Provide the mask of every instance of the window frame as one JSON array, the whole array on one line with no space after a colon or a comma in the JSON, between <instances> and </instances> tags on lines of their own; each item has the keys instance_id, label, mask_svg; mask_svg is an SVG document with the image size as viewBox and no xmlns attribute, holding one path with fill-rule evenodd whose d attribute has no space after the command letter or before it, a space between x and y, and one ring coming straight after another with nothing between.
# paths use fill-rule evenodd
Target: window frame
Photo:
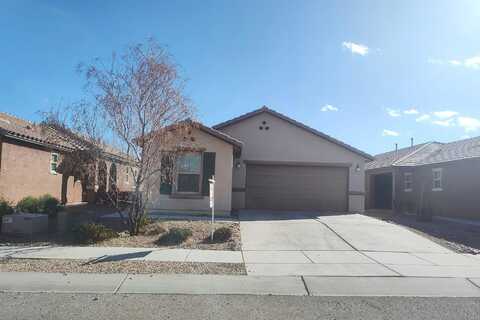
<instances>
[{"instance_id":1,"label":"window frame","mask_svg":"<svg viewBox=\"0 0 480 320\"><path fill-rule=\"evenodd\" d=\"M191 153L200 155L199 173L198 171L199 178L198 187L198 191L191 192L189 191L179 191L178 188L179 184L178 186L179 175L182 174L198 174L195 172L187 171L183 171L179 170L178 165L178 159L179 158L175 159L175 168L173 186L173 193L179 195L201 195L202 193L203 166L203 162L204 152L198 151L190 151L180 155L180 156Z\"/></svg>"},{"instance_id":2,"label":"window frame","mask_svg":"<svg viewBox=\"0 0 480 320\"><path fill-rule=\"evenodd\" d=\"M412 192L413 190L413 172L404 172L404 192ZM410 187L407 187L407 183L411 184L410 185ZM408 181L407 182L407 178L408 176L410 180Z\"/></svg>"},{"instance_id":3,"label":"window frame","mask_svg":"<svg viewBox=\"0 0 480 320\"><path fill-rule=\"evenodd\" d=\"M443 168L433 168L432 171L432 191L436 192L441 191L443 191ZM436 180L435 176L435 173L439 173L439 176ZM439 187L436 186L436 182L439 182Z\"/></svg>"},{"instance_id":4,"label":"window frame","mask_svg":"<svg viewBox=\"0 0 480 320\"><path fill-rule=\"evenodd\" d=\"M58 169L59 159L59 153L57 152L51 152L50 155L50 165L49 169L51 174L56 175L58 174L57 169ZM55 170L52 169L52 164L55 164ZM56 159L54 162L53 158L55 155Z\"/></svg>"}]
</instances>

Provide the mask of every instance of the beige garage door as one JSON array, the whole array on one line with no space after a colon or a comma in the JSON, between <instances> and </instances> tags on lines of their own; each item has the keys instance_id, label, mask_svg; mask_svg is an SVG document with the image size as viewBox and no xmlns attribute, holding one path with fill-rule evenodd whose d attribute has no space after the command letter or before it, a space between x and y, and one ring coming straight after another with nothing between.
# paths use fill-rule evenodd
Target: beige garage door
<instances>
[{"instance_id":1,"label":"beige garage door","mask_svg":"<svg viewBox=\"0 0 480 320\"><path fill-rule=\"evenodd\" d=\"M246 208L253 209L293 210L338 211L347 211L348 168L342 167L305 166L266 165L247 165L246 194Z\"/></svg>"}]
</instances>

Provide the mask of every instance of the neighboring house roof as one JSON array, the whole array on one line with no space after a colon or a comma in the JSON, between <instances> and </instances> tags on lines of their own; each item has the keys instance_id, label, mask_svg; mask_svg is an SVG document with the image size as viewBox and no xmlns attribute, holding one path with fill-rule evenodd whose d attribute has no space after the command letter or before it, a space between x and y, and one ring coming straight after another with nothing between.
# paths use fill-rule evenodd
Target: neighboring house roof
<instances>
[{"instance_id":1,"label":"neighboring house roof","mask_svg":"<svg viewBox=\"0 0 480 320\"><path fill-rule=\"evenodd\" d=\"M402 148L397 150L379 154L374 156L374 160L365 164L365 170L375 169L388 167L392 165L392 164L400 159L404 158L409 155L416 151L420 148L426 145L426 143L422 143L424 144L420 144L405 148Z\"/></svg>"},{"instance_id":2,"label":"neighboring house roof","mask_svg":"<svg viewBox=\"0 0 480 320\"><path fill-rule=\"evenodd\" d=\"M75 146L65 139L60 139L53 129L43 126L21 119L9 114L0 112L0 134L15 140L23 141L52 148L73 150Z\"/></svg>"},{"instance_id":3,"label":"neighboring house roof","mask_svg":"<svg viewBox=\"0 0 480 320\"><path fill-rule=\"evenodd\" d=\"M382 168L393 166L417 166L440 163L461 160L471 158L480 157L480 137L473 138L446 143L432 142L417 145L412 147L401 149L396 152L392 151L380 154L375 156L375 160L366 164L366 170Z\"/></svg>"},{"instance_id":4,"label":"neighboring house roof","mask_svg":"<svg viewBox=\"0 0 480 320\"><path fill-rule=\"evenodd\" d=\"M14 140L21 141L62 151L86 150L90 146L86 139L75 133L57 126L40 124L36 124L26 120L18 118L9 114L0 112L0 136L4 136ZM106 145L101 148L104 155L110 158L115 158L119 160L125 160L129 161L128 156L115 149L112 146Z\"/></svg>"},{"instance_id":5,"label":"neighboring house roof","mask_svg":"<svg viewBox=\"0 0 480 320\"><path fill-rule=\"evenodd\" d=\"M343 142L336 139L328 135L310 127L304 124L290 118L265 106L263 107L248 113L244 114L240 116L213 126L214 129L219 130L262 113L267 113L271 115L281 119L293 125L309 132L328 141L338 145L369 160L373 160L373 156L370 155Z\"/></svg>"}]
</instances>

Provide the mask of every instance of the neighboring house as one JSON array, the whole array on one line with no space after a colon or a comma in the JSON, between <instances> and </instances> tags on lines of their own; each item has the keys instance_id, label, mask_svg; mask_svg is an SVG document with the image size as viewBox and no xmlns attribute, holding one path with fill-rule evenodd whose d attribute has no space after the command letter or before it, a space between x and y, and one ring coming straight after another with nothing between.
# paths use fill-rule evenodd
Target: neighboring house
<instances>
[{"instance_id":1,"label":"neighboring house","mask_svg":"<svg viewBox=\"0 0 480 320\"><path fill-rule=\"evenodd\" d=\"M104 150L102 160L97 162L95 177L86 177L74 168L68 169L64 162L65 157L73 152L81 152L83 148L83 139L54 127L35 124L4 113L0 113L0 197L15 203L27 196L37 196L49 194L59 199L62 203L93 202L98 192L107 191L115 186L119 190L131 190L132 181L127 174L127 163L124 158L115 153ZM79 163L74 167L78 168L83 164Z\"/></svg>"},{"instance_id":2,"label":"neighboring house","mask_svg":"<svg viewBox=\"0 0 480 320\"><path fill-rule=\"evenodd\" d=\"M415 213L424 208L436 215L453 217L480 218L480 137L447 143L429 142L377 155L374 161L367 164L366 169L367 209L391 209L401 213Z\"/></svg>"},{"instance_id":3,"label":"neighboring house","mask_svg":"<svg viewBox=\"0 0 480 320\"><path fill-rule=\"evenodd\" d=\"M216 179L215 198L215 206L217 210L227 212L238 209L259 209L309 211L364 211L365 190L364 170L365 162L373 159L371 156L329 136L265 107L259 109L210 128L201 126L191 132L192 138L196 141L197 149L177 159L177 173L171 184L163 182L151 196L153 200L152 209L163 210L192 210L205 211L209 210L208 192L208 179L214 174Z\"/></svg>"}]
</instances>

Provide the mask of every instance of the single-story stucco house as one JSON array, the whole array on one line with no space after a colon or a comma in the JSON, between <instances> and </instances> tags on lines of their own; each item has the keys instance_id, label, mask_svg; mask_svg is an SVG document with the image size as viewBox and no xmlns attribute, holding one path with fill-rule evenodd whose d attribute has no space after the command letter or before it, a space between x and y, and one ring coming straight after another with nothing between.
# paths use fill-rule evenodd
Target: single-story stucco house
<instances>
[{"instance_id":1,"label":"single-story stucco house","mask_svg":"<svg viewBox=\"0 0 480 320\"><path fill-rule=\"evenodd\" d=\"M197 150L184 154L177 159L176 177L170 182L163 181L150 195L152 210L181 211L209 211L208 179L215 175L215 207L217 211L226 213L240 209L259 209L305 211L363 211L365 200L365 163L373 159L370 155L266 107L256 110L211 127L199 125L190 133L197 146Z\"/></svg>"},{"instance_id":2,"label":"single-story stucco house","mask_svg":"<svg viewBox=\"0 0 480 320\"><path fill-rule=\"evenodd\" d=\"M415 214L425 208L429 214L461 218L480 218L480 137L477 137L448 143L428 142L376 155L374 161L367 163L366 168L366 188L367 192L366 205L367 209L386 209L401 213Z\"/></svg>"}]
</instances>

